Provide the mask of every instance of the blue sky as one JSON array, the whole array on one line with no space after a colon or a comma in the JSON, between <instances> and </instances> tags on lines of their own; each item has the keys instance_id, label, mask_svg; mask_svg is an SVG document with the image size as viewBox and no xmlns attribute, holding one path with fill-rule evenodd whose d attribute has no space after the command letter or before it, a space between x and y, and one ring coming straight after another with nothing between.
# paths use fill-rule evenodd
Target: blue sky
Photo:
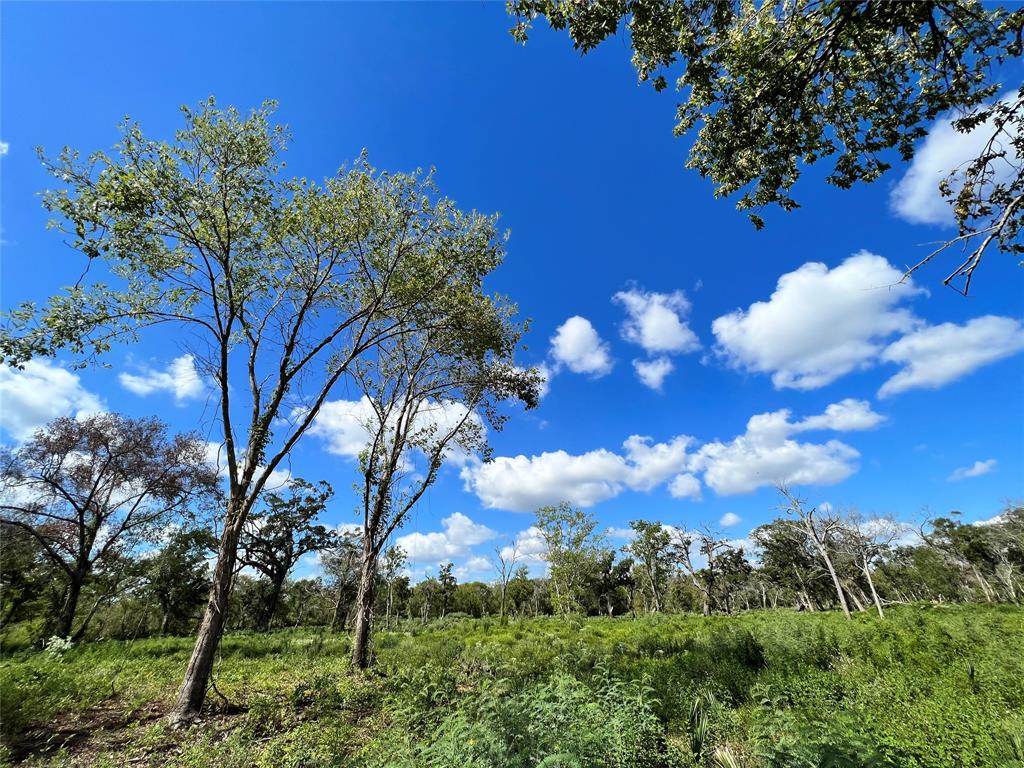
<instances>
[{"instance_id":1,"label":"blue sky","mask_svg":"<svg viewBox=\"0 0 1024 768\"><path fill-rule=\"evenodd\" d=\"M564 498L588 505L606 527L621 528L637 517L690 527L738 516L724 531L738 539L777 513L772 481L788 477L809 500L911 519L927 506L934 513L961 510L969 521L993 516L1006 498L1024 496L1024 354L1020 322L1024 274L1012 258L990 253L968 300L941 286L945 263L921 272L912 286L893 290L890 278L948 232L934 203L934 168L955 160L965 142L936 129L916 167L898 166L879 183L843 192L821 184L825 168L808 170L795 192L803 207L791 214L768 212L766 230L756 233L729 200L714 200L709 183L683 168L689 140L672 138L675 96L637 85L625 41L614 40L582 59L563 35L538 28L525 48L512 43L502 4L4 4L0 10L2 57L0 196L3 306L45 297L75 280L82 264L46 226L37 193L49 184L33 148L108 149L124 114L138 120L148 134L168 138L179 123L178 106L211 96L245 110L273 97L294 138L286 157L290 173L323 178L366 148L375 166L399 171L436 165L438 184L464 208L499 213L510 234L508 257L489 286L512 297L533 324L521 362L555 370L540 408L516 415L493 441L495 465L448 468L403 530L421 573L450 557L464 576L489 576L481 558L531 525L530 504ZM44 365L31 377L0 373L0 428L8 444L54 414L101 408L165 418L175 429L211 429L202 380L193 380L181 346L155 338L108 355L109 367L78 372ZM324 451L325 441L310 435L295 453L291 470L306 479L327 479L340 491L327 516L331 524L353 522L353 460Z\"/></svg>"}]
</instances>

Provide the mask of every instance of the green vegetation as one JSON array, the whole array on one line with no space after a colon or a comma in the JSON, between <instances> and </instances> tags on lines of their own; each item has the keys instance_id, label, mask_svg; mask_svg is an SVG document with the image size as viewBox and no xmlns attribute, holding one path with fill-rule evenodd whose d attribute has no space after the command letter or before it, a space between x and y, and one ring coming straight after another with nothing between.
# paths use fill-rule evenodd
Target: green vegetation
<instances>
[{"instance_id":1,"label":"green vegetation","mask_svg":"<svg viewBox=\"0 0 1024 768\"><path fill-rule=\"evenodd\" d=\"M893 606L884 621L864 613L847 622L840 612L753 611L737 616L649 616L641 618L537 618L510 621L462 619L404 623L398 631L380 632L375 639L376 666L368 673L350 670L350 637L312 629L259 635L230 633L222 645L205 723L182 732L169 729L162 715L172 703L182 667L192 647L188 637L103 642L9 654L2 665L3 732L8 761L24 760L26 765L301 766L911 766L923 768L1024 765L1024 610L1008 606Z\"/></svg>"}]
</instances>

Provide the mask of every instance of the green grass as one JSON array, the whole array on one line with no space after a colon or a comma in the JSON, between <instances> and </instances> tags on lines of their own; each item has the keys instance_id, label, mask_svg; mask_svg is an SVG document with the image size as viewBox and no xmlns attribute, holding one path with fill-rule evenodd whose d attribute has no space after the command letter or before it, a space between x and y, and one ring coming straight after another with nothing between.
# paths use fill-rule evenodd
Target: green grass
<instances>
[{"instance_id":1,"label":"green grass","mask_svg":"<svg viewBox=\"0 0 1024 768\"><path fill-rule=\"evenodd\" d=\"M233 635L225 639L215 674L216 686L229 705L211 691L212 716L186 733L168 731L160 716L173 696L190 649L188 638L91 643L56 656L23 650L3 661L0 701L8 759L27 757L28 765L293 766L673 766L974 768L1024 766L1024 610L992 606L908 607L893 610L886 622L860 615L852 623L835 614L803 614L780 610L729 617L668 616L639 619L533 620L502 625L486 620L439 623L380 635L376 642L377 666L370 674L354 674L347 669L348 638L310 630L265 635Z\"/></svg>"}]
</instances>

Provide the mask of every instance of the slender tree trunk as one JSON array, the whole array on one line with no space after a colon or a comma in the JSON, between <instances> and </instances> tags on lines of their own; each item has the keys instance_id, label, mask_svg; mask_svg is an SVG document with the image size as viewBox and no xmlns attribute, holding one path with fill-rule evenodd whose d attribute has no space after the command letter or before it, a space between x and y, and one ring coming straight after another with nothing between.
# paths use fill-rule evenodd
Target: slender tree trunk
<instances>
[{"instance_id":1,"label":"slender tree trunk","mask_svg":"<svg viewBox=\"0 0 1024 768\"><path fill-rule=\"evenodd\" d=\"M987 582L975 565L971 564L972 570L980 586L981 586L987 602L991 603L993 600L990 588Z\"/></svg>"},{"instance_id":2,"label":"slender tree trunk","mask_svg":"<svg viewBox=\"0 0 1024 768\"><path fill-rule=\"evenodd\" d=\"M832 579L840 605L847 619L852 619L851 613L849 608L839 576L829 555L825 546L815 536L813 537L818 547L819 553L824 561Z\"/></svg>"},{"instance_id":3,"label":"slender tree trunk","mask_svg":"<svg viewBox=\"0 0 1024 768\"><path fill-rule=\"evenodd\" d=\"M222 637L227 616L228 603L236 560L238 544L244 520L243 516L233 507L235 502L230 500L224 531L220 542L218 557L205 611L201 622L193 652L186 670L185 676L170 716L171 724L182 725L195 719L201 711L213 666L217 648Z\"/></svg>"},{"instance_id":4,"label":"slender tree trunk","mask_svg":"<svg viewBox=\"0 0 1024 768\"><path fill-rule=\"evenodd\" d=\"M866 561L863 562L863 570L870 590L871 596L880 619L884 619L885 618L882 604L874 584L870 569L870 564Z\"/></svg>"},{"instance_id":5,"label":"slender tree trunk","mask_svg":"<svg viewBox=\"0 0 1024 768\"><path fill-rule=\"evenodd\" d=\"M365 541L362 563L360 571L360 581L354 608L355 613L353 633L352 665L361 669L367 668L370 662L369 651L369 644L372 625L372 616L375 593L376 557L369 541Z\"/></svg>"},{"instance_id":6,"label":"slender tree trunk","mask_svg":"<svg viewBox=\"0 0 1024 768\"><path fill-rule=\"evenodd\" d=\"M864 613L866 610L865 606L861 600L858 597L854 589L849 587L844 590L848 593L858 612Z\"/></svg>"}]
</instances>

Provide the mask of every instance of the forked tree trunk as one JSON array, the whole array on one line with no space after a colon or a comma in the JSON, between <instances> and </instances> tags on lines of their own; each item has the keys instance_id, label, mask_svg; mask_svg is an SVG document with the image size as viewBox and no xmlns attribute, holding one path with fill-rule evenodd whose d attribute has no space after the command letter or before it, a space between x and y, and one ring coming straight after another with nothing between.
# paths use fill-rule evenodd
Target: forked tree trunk
<instances>
[{"instance_id":1,"label":"forked tree trunk","mask_svg":"<svg viewBox=\"0 0 1024 768\"><path fill-rule=\"evenodd\" d=\"M221 539L216 566L205 612L199 629L195 646L173 709L170 715L172 725L184 725L195 719L201 711L211 674L217 648L222 636L227 615L228 603L240 536L244 519L237 511L232 510L229 502L227 521Z\"/></svg>"},{"instance_id":2,"label":"forked tree trunk","mask_svg":"<svg viewBox=\"0 0 1024 768\"><path fill-rule=\"evenodd\" d=\"M360 581L354 608L353 646L352 653L352 664L357 668L363 669L369 666L369 645L372 626L372 617L375 594L376 557L367 542L364 546L364 553L360 573Z\"/></svg>"}]
</instances>

